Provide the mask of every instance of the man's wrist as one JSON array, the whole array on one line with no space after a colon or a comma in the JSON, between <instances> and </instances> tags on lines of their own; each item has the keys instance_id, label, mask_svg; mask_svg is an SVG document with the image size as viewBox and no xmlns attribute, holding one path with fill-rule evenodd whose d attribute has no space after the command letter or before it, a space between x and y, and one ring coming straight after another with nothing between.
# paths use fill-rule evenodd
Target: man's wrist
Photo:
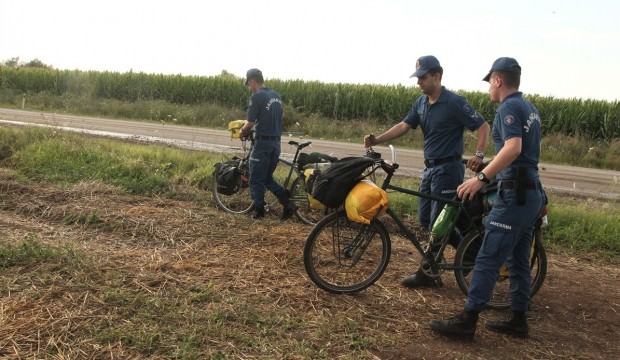
<instances>
[{"instance_id":1,"label":"man's wrist","mask_svg":"<svg viewBox=\"0 0 620 360\"><path fill-rule=\"evenodd\" d=\"M479 172L476 177L477 177L478 180L486 184L489 184L490 182L489 178L488 178L484 172Z\"/></svg>"},{"instance_id":2,"label":"man's wrist","mask_svg":"<svg viewBox=\"0 0 620 360\"><path fill-rule=\"evenodd\" d=\"M371 146L377 145L378 144L377 137L375 135L371 134L369 137L370 142Z\"/></svg>"}]
</instances>

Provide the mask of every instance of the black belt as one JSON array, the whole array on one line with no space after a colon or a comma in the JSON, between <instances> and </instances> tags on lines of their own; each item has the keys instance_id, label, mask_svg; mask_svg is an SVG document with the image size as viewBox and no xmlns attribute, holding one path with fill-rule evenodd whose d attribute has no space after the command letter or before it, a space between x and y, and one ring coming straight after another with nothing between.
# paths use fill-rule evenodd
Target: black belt
<instances>
[{"instance_id":1,"label":"black belt","mask_svg":"<svg viewBox=\"0 0 620 360\"><path fill-rule=\"evenodd\" d=\"M500 180L499 183L499 188L502 189L515 189L517 185L517 181L513 180ZM528 190L533 190L541 187L541 185L539 181L527 181L524 183L520 185L522 185Z\"/></svg>"},{"instance_id":2,"label":"black belt","mask_svg":"<svg viewBox=\"0 0 620 360\"><path fill-rule=\"evenodd\" d=\"M432 168L432 167L447 163L453 162L458 160L459 161L463 158L458 156L454 156L452 157L448 157L439 159L431 160L426 159L425 158L424 163L427 168Z\"/></svg>"},{"instance_id":3,"label":"black belt","mask_svg":"<svg viewBox=\"0 0 620 360\"><path fill-rule=\"evenodd\" d=\"M255 135L255 139L257 140L266 141L280 141L282 137L278 136L271 136L259 135Z\"/></svg>"}]
</instances>

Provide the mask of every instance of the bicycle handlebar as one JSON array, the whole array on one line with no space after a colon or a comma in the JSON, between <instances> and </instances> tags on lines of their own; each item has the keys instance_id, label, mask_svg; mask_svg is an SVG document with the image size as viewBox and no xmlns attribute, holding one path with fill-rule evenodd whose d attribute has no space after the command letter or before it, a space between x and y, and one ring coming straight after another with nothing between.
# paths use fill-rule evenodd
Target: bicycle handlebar
<instances>
[{"instance_id":1,"label":"bicycle handlebar","mask_svg":"<svg viewBox=\"0 0 620 360\"><path fill-rule=\"evenodd\" d=\"M393 161L390 163L386 161L382 158L381 153L376 152L371 146L367 148L366 152L366 156L375 159L376 163L388 174L393 174L399 166L395 161L395 153L394 148L391 144L390 147Z\"/></svg>"},{"instance_id":2,"label":"bicycle handlebar","mask_svg":"<svg viewBox=\"0 0 620 360\"><path fill-rule=\"evenodd\" d=\"M382 158L380 153L376 152L371 146L367 148L366 152L366 156L375 159L376 164L380 167L388 174L388 178L392 178L391 177L399 167L399 164L395 162L395 150L393 146L389 145L390 150L392 155L392 161L390 162ZM464 200L460 199L457 195L450 199L439 197L429 194L423 194L416 191L412 191L408 193L418 196L421 196L433 200L442 201L454 205L463 204ZM398 189L396 190L401 191L404 189L397 186L388 185L393 189ZM491 161L487 161L483 163L482 168L484 168ZM466 164L467 160L463 159L461 163Z\"/></svg>"},{"instance_id":3,"label":"bicycle handlebar","mask_svg":"<svg viewBox=\"0 0 620 360\"><path fill-rule=\"evenodd\" d=\"M251 142L255 141L254 140L254 134L255 130L253 129L251 129L247 135L243 137L241 135L239 139L242 141L246 141L249 140Z\"/></svg>"},{"instance_id":4,"label":"bicycle handlebar","mask_svg":"<svg viewBox=\"0 0 620 360\"><path fill-rule=\"evenodd\" d=\"M492 160L486 160L488 161L483 161L483 163L482 163L477 171L474 171L477 173L483 170L491 161ZM462 159L462 163L463 165L467 165L468 161L468 159Z\"/></svg>"}]
</instances>

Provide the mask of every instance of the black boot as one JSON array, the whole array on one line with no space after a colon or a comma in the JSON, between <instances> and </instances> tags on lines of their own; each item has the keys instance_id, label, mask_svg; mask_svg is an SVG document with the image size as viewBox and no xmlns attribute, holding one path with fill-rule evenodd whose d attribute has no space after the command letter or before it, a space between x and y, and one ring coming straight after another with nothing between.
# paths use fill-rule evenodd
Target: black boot
<instances>
[{"instance_id":1,"label":"black boot","mask_svg":"<svg viewBox=\"0 0 620 360\"><path fill-rule=\"evenodd\" d=\"M421 266L414 274L406 277L401 281L402 285L408 288L433 287L440 287L442 283L439 277L435 278L428 276L424 272Z\"/></svg>"},{"instance_id":2,"label":"black boot","mask_svg":"<svg viewBox=\"0 0 620 360\"><path fill-rule=\"evenodd\" d=\"M468 310L464 310L463 312L459 313L452 317L444 320L433 320L429 323L432 330L442 335L455 338L464 339L473 339L475 333L479 312Z\"/></svg>"},{"instance_id":3,"label":"black boot","mask_svg":"<svg viewBox=\"0 0 620 360\"><path fill-rule=\"evenodd\" d=\"M513 311L513 315L510 320L498 321L486 321L485 326L488 329L495 332L502 333L517 337L528 337L529 329L527 322L527 318L525 312L521 311Z\"/></svg>"},{"instance_id":4,"label":"black boot","mask_svg":"<svg viewBox=\"0 0 620 360\"><path fill-rule=\"evenodd\" d=\"M261 208L255 208L252 213L251 217L254 219L260 219L264 218L265 214L265 210L262 206Z\"/></svg>"},{"instance_id":5,"label":"black boot","mask_svg":"<svg viewBox=\"0 0 620 360\"><path fill-rule=\"evenodd\" d=\"M287 189L283 194L277 196L280 203L282 204L283 208L283 212L281 218L281 220L285 220L290 218L294 215L297 208L294 202L290 201L290 193Z\"/></svg>"}]
</instances>

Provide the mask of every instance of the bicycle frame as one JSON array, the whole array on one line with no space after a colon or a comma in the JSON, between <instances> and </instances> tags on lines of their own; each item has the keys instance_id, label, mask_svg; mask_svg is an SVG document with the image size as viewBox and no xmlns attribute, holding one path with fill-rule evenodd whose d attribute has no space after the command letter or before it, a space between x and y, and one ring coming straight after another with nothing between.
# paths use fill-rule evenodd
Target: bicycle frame
<instances>
[{"instance_id":1,"label":"bicycle frame","mask_svg":"<svg viewBox=\"0 0 620 360\"><path fill-rule=\"evenodd\" d=\"M308 236L304 248L304 265L309 278L319 287L329 292L339 294L359 292L370 286L381 277L389 263L391 250L390 230L385 226L384 219L375 217L369 224L357 222L348 218L345 208L341 208L327 214L315 225ZM467 294L478 251L484 240L484 228L481 221L490 209L479 204L470 208L469 203L430 194L390 184L398 165L395 161L388 163L372 150L366 155L375 159L373 171L380 167L385 171L386 175L381 186L385 190L390 190L421 198L444 202L446 211L450 217L446 218L440 214L437 221L449 221L439 232L436 225L431 231L431 240L425 249L416 235L390 207L386 213L395 223L400 233L405 236L422 256L421 268L427 276L436 278L437 283L441 284L441 274L446 270L453 270L459 289ZM547 262L544 248L540 240L540 228L536 226L533 236L530 266L532 277L532 297L540 288L545 279ZM498 309L504 309L510 307L510 282L505 281L510 276L500 270L488 307ZM444 256L451 237L456 228L462 237L452 256Z\"/></svg>"},{"instance_id":2,"label":"bicycle frame","mask_svg":"<svg viewBox=\"0 0 620 360\"><path fill-rule=\"evenodd\" d=\"M313 225L326 214L325 213L311 207L305 188L304 167L299 163L300 155L303 149L312 144L310 141L301 143L291 140L287 144L297 147L291 160L281 155L278 159L278 166L273 174L274 180L288 191L288 199L297 205L297 209L295 214L298 219L304 223L309 225ZM218 207L226 211L239 214L246 213L252 210L254 205L249 193L250 192L247 175L249 175L249 157L255 144L254 141L254 133L252 132L246 137L241 139L242 143L243 156L239 158L239 168L242 174L240 190L232 194L218 193L217 177L213 177L213 183L214 199ZM271 192L265 192L265 210L269 211L274 208L279 201ZM246 144L249 139L250 145Z\"/></svg>"},{"instance_id":3,"label":"bicycle frame","mask_svg":"<svg viewBox=\"0 0 620 360\"><path fill-rule=\"evenodd\" d=\"M432 200L444 202L445 204L457 207L458 210L456 215L449 225L446 234L440 239L432 239L433 242L440 241L441 243L439 250L434 257L430 251L430 246L426 249L423 248L417 237L391 208L387 209L386 214L395 222L399 229L418 251L428 262L434 271L439 269L446 270L454 270L463 268L457 267L452 263L441 262L442 257L452 232L456 226L457 220L463 213L470 219L472 218L466 211L461 201L442 197L422 192L391 184L390 182L397 167L397 163L395 168L390 171L386 171L387 174L381 187L385 190L393 190L402 193Z\"/></svg>"},{"instance_id":4,"label":"bicycle frame","mask_svg":"<svg viewBox=\"0 0 620 360\"><path fill-rule=\"evenodd\" d=\"M398 166L394 159L396 159L394 146L389 145L393 161L392 165L386 164L382 159L379 164L387 174L383 181L382 189L386 190L393 190L397 192L441 202L457 208L457 212L449 225L445 235L439 239L433 239L431 233L431 239L428 246L425 250L416 236L391 208L387 209L386 214L394 221L401 232L412 244L433 270L426 275L433 276L438 273L438 270L467 270L467 268L457 266L453 263L442 261L443 255L449 241L451 234L456 228L457 221L464 213L468 220L469 225L463 232L475 231L479 235L484 234L484 228L475 226L472 222L472 217L466 210L463 202L459 200L445 198L399 186L391 184L391 180ZM430 244L439 241L441 246L435 250L436 256L430 250ZM539 228L544 220L542 215L536 227ZM532 246L532 254L534 250L534 243ZM488 207L483 211L489 212Z\"/></svg>"},{"instance_id":5,"label":"bicycle frame","mask_svg":"<svg viewBox=\"0 0 620 360\"><path fill-rule=\"evenodd\" d=\"M298 194L292 190L293 182L293 173L295 173L295 178L303 176L302 171L298 168L297 163L297 157L300 152L300 148L298 147L295 155L292 161L280 157L278 162L285 164L288 168L288 172L284 180L281 185L286 189L290 191L290 199L296 203L300 203L307 202L307 194Z\"/></svg>"},{"instance_id":6,"label":"bicycle frame","mask_svg":"<svg viewBox=\"0 0 620 360\"><path fill-rule=\"evenodd\" d=\"M286 177L277 179L289 193L289 199L296 204L297 208L296 215L299 220L308 225L313 225L327 213L327 209L316 208L311 204L306 191L306 181L304 172L306 168L317 166L315 163L303 164L299 162L303 149L310 145L311 141L300 143L290 140L288 144L297 147L291 161L281 155L278 161L286 166L287 170Z\"/></svg>"},{"instance_id":7,"label":"bicycle frame","mask_svg":"<svg viewBox=\"0 0 620 360\"><path fill-rule=\"evenodd\" d=\"M288 160L280 156L278 161L284 164L289 168L288 173L282 185L284 188L288 189L290 184L292 186L291 179L294 171L298 176L301 175L301 170L297 165L297 161L302 150L307 146L312 145L310 141L303 143L299 143L295 141L291 140L288 144L296 147L296 150L292 160Z\"/></svg>"}]
</instances>

